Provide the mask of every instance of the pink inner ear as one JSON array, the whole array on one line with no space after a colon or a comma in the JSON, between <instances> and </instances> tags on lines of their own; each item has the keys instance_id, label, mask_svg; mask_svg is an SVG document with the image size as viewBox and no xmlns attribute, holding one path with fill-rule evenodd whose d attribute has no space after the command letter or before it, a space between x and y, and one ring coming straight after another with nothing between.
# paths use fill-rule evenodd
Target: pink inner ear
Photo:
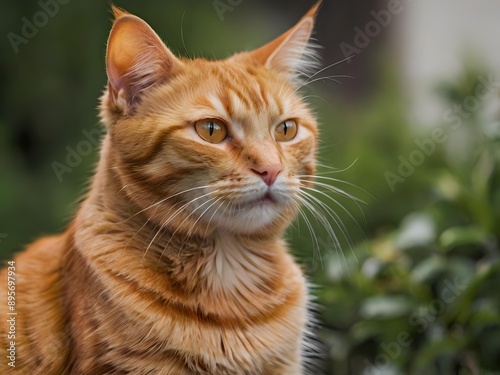
<instances>
[{"instance_id":1,"label":"pink inner ear","mask_svg":"<svg viewBox=\"0 0 500 375\"><path fill-rule=\"evenodd\" d=\"M137 53L137 46L130 42L130 38L134 35L122 29L129 27L129 25L118 25L112 33L109 40L107 58L107 68L108 78L110 82L116 90L124 89L124 78L127 72L133 65L134 57L134 53Z\"/></svg>"},{"instance_id":2,"label":"pink inner ear","mask_svg":"<svg viewBox=\"0 0 500 375\"><path fill-rule=\"evenodd\" d=\"M143 91L156 83L163 82L171 75L173 66L180 63L146 22L139 18L125 13L116 20L109 36L106 60L107 71L109 82L116 91L124 90L126 99L129 104L135 103Z\"/></svg>"},{"instance_id":3,"label":"pink inner ear","mask_svg":"<svg viewBox=\"0 0 500 375\"><path fill-rule=\"evenodd\" d=\"M286 71L293 73L294 71L300 70L301 60L306 49L313 30L314 23L312 18L307 18L302 20L299 24L294 27L286 38L269 57L266 62L266 66L271 69Z\"/></svg>"}]
</instances>

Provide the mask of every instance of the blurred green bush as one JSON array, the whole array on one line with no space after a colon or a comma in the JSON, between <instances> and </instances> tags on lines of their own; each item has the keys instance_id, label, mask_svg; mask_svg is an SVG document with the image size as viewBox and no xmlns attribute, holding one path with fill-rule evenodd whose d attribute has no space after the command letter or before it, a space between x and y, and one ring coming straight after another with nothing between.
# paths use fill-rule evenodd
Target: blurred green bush
<instances>
[{"instance_id":1,"label":"blurred green bush","mask_svg":"<svg viewBox=\"0 0 500 375\"><path fill-rule=\"evenodd\" d=\"M396 169L398 154L406 155L413 149L415 136L408 129L401 113L402 105L389 77L384 92L366 111L343 119L343 130L351 125L349 121L358 120L365 129L350 138L351 142L340 150L323 152L323 157L333 160L340 154L358 160L352 167L339 173L349 182L355 181L377 199L363 208L365 217L360 216L351 201L349 209L362 223L366 238L353 238L354 246L344 241L342 252L335 248L335 241L323 241L323 253L312 258L305 252L299 251L314 284L321 285L316 290L323 327L319 329L329 352L328 374L461 375L500 374L500 274L500 133L485 132L484 103L464 120L463 129L447 129L451 132L465 132L468 145L460 162L449 156L445 146L457 147L452 144L437 145L435 151L426 157L425 166L415 167L414 173L392 191L380 174L386 168ZM439 85L439 92L452 105L474 97L479 81L477 71L469 71L456 83ZM309 249L306 239L293 239L297 249ZM318 224L316 237L327 238L328 234ZM349 194L367 195L347 184ZM490 119L498 129L500 118ZM352 218L343 214L343 222L352 222ZM379 154L373 150L385 147L384 153ZM347 204L349 199L345 197L341 201ZM346 187L337 181L337 187ZM339 237L344 236L337 227Z\"/></svg>"}]
</instances>

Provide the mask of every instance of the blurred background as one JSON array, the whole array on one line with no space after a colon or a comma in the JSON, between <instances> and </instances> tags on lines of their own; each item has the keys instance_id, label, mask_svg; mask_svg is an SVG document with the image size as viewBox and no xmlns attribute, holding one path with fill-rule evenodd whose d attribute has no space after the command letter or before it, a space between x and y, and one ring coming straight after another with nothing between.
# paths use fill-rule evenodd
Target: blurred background
<instances>
[{"instance_id":1,"label":"blurred background","mask_svg":"<svg viewBox=\"0 0 500 375\"><path fill-rule=\"evenodd\" d=\"M496 0L379 0L325 0L318 17L315 37L320 45L324 70L311 77L302 90L317 113L321 126L321 144L317 191L311 191L309 207L323 216L313 215L307 208L288 233L296 257L304 266L316 295L321 353L317 374L378 374L473 375L500 374L500 145L500 47L500 3ZM104 62L106 40L112 21L107 1L81 0L1 1L0 11L0 259L6 260L38 236L62 231L71 219L97 160L96 136L102 133L95 110L106 81ZM178 55L223 58L237 51L256 48L287 30L313 5L312 1L215 0L197 1L116 0L116 4L146 20Z\"/></svg>"}]
</instances>

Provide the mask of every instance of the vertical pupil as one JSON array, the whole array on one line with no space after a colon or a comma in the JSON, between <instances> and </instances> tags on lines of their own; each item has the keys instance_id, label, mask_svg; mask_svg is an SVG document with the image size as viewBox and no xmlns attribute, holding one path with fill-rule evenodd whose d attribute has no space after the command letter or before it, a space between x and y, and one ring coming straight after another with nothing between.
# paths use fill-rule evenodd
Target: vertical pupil
<instances>
[{"instance_id":1,"label":"vertical pupil","mask_svg":"<svg viewBox=\"0 0 500 375\"><path fill-rule=\"evenodd\" d=\"M209 135L212 136L214 131L214 126L213 122L210 122L209 125Z\"/></svg>"},{"instance_id":2,"label":"vertical pupil","mask_svg":"<svg viewBox=\"0 0 500 375\"><path fill-rule=\"evenodd\" d=\"M288 129L287 124L286 122L282 125L284 125L284 135L288 134L287 133L287 127Z\"/></svg>"}]
</instances>

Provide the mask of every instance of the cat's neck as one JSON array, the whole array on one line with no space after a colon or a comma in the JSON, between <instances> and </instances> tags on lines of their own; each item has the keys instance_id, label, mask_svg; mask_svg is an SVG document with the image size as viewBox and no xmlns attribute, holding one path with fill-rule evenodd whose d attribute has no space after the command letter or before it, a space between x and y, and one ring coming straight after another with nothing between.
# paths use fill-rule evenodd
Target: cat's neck
<instances>
[{"instance_id":1,"label":"cat's neck","mask_svg":"<svg viewBox=\"0 0 500 375\"><path fill-rule=\"evenodd\" d=\"M117 171L111 167L112 163L110 161L112 157L110 136L108 135L103 139L100 155L100 159L87 198L83 205L87 205L86 209L100 209L113 215L113 220L120 222L126 222L130 220L133 226L134 217L141 221L144 216L139 209L131 200L127 198L125 193ZM104 220L110 220L110 216L101 218Z\"/></svg>"}]
</instances>

